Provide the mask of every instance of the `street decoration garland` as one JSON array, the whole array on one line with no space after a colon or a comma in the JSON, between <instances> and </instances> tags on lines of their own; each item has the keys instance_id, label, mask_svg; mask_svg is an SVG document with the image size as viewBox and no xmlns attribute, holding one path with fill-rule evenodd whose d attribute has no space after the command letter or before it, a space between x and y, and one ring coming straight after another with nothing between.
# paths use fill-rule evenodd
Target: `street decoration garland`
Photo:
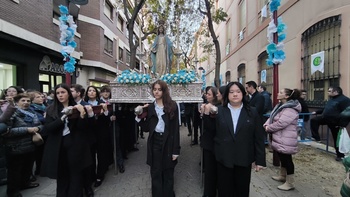
<instances>
[{"instance_id":1,"label":"street decoration garland","mask_svg":"<svg viewBox=\"0 0 350 197\"><path fill-rule=\"evenodd\" d=\"M150 81L150 75L148 74L140 74L133 70L124 70L117 78L117 82L123 84L148 84Z\"/></svg>"},{"instance_id":2,"label":"street decoration garland","mask_svg":"<svg viewBox=\"0 0 350 197\"><path fill-rule=\"evenodd\" d=\"M278 16L277 23L277 27L274 21L273 16L273 12L277 11L281 0L271 0L270 3L270 15L271 21L267 29L267 36L269 44L266 47L268 55L268 59L266 61L268 66L272 66L274 64L278 64L282 63L285 59L286 58L284 50L284 45L283 41L285 40L286 36L285 29L286 31L287 27L285 23L283 23L282 18ZM274 43L273 36L274 32L275 34L277 31L278 39L278 44Z\"/></svg>"},{"instance_id":3,"label":"street decoration garland","mask_svg":"<svg viewBox=\"0 0 350 197\"><path fill-rule=\"evenodd\" d=\"M168 84L186 84L197 81L195 72L192 70L188 70L184 69L186 70L179 70L178 73L172 74L166 74L162 75L160 79L164 81Z\"/></svg>"},{"instance_id":4,"label":"street decoration garland","mask_svg":"<svg viewBox=\"0 0 350 197\"><path fill-rule=\"evenodd\" d=\"M64 68L65 71L69 73L73 73L75 70L75 66L76 60L71 55L74 51L75 47L76 48L77 44L74 40L74 36L76 31L77 26L74 21L72 15L69 15L68 9L66 6L60 5L59 8L61 16L59 18L60 23L59 27L61 32L60 39L60 43L62 46L61 54L64 56L63 60L65 61Z\"/></svg>"}]
</instances>

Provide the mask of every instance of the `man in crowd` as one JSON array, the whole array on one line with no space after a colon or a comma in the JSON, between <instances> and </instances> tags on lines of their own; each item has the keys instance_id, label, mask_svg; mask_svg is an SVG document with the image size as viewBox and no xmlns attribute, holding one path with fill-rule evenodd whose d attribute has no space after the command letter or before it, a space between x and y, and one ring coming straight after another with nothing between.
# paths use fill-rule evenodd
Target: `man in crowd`
<instances>
[{"instance_id":1,"label":"man in crowd","mask_svg":"<svg viewBox=\"0 0 350 197\"><path fill-rule=\"evenodd\" d=\"M339 87L329 87L328 94L330 98L326 104L323 109L313 112L313 114L322 114L319 116L317 116L311 119L310 124L312 133L312 137L317 141L321 140L318 130L320 125L327 125L331 131L333 139L335 150L336 148L336 161L340 161L344 158L344 154L339 152L339 150L336 146L336 142L340 126L341 127L346 127L349 121L340 117L340 113L347 107L350 106L350 99L343 95L342 89Z\"/></svg>"},{"instance_id":2,"label":"man in crowd","mask_svg":"<svg viewBox=\"0 0 350 197\"><path fill-rule=\"evenodd\" d=\"M258 91L264 98L264 114L268 113L272 111L272 104L271 93L270 93L266 90L266 86L262 85L259 85L258 87Z\"/></svg>"},{"instance_id":3,"label":"man in crowd","mask_svg":"<svg viewBox=\"0 0 350 197\"><path fill-rule=\"evenodd\" d=\"M308 126L310 116L308 115L300 115L299 118L303 120L303 123L301 127L300 128L300 138L301 140L305 140L306 131ZM301 92L300 98L298 100L301 105L301 113L309 113L309 111L307 103L305 101L307 96L307 92L308 91L304 90L299 91ZM310 144L306 142L302 142L306 145L310 145Z\"/></svg>"},{"instance_id":4,"label":"man in crowd","mask_svg":"<svg viewBox=\"0 0 350 197\"><path fill-rule=\"evenodd\" d=\"M257 111L261 118L262 116L263 118L264 110L265 100L263 95L260 94L257 90L257 86L256 82L252 81L248 81L247 83L246 81L246 90L248 94L247 97L248 102L250 106L255 107Z\"/></svg>"}]
</instances>

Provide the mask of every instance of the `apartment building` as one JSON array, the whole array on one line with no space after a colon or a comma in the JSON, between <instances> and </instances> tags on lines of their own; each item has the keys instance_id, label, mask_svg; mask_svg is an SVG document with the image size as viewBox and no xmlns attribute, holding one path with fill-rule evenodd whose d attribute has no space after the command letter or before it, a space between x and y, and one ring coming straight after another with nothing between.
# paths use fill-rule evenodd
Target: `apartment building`
<instances>
[{"instance_id":1,"label":"apartment building","mask_svg":"<svg viewBox=\"0 0 350 197\"><path fill-rule=\"evenodd\" d=\"M66 5L66 0L42 0L38 1L22 0L2 0L0 6L0 89L6 88L11 85L18 85L27 88L35 89L46 92L58 84L66 81L66 77L70 78L72 83L78 83L85 86L90 85L102 86L115 78L117 69L120 71L128 68L130 58L125 17L122 10L118 10L113 0L97 0L91 1L86 5L81 6L69 3L69 12L73 17L78 27L75 35L75 39L77 46L71 55L77 60L76 71L70 75L66 75L63 65L64 64L63 57L60 52L62 48L59 42L60 34L58 17L60 16L58 5ZM137 39L141 32L135 27L134 33ZM137 69L141 66L138 59Z\"/></svg>"},{"instance_id":2,"label":"apartment building","mask_svg":"<svg viewBox=\"0 0 350 197\"><path fill-rule=\"evenodd\" d=\"M346 0L329 1L325 0L281 0L281 5L278 10L278 16L282 18L287 27L286 32L287 37L284 41L286 57L285 61L279 65L279 87L307 89L309 106L321 106L328 97L327 91L329 86L338 86L342 87L345 95L350 96L350 61L349 57L350 19L350 1ZM215 8L223 7L228 15L227 21L214 26L220 43L221 57L221 67L220 76L223 84L233 81L240 81L244 83L250 80L265 84L269 92L273 93L273 67L267 66L266 61L268 56L266 50L268 44L267 35L267 28L270 21L269 8L269 0L215 0ZM215 56L205 54L199 45L197 53L199 60L205 59L196 65L205 69L207 74L207 85L213 84L215 68ZM317 71L311 74L311 55L324 51L324 72ZM200 43L206 39L198 38ZM265 18L265 11L268 12Z\"/></svg>"}]
</instances>

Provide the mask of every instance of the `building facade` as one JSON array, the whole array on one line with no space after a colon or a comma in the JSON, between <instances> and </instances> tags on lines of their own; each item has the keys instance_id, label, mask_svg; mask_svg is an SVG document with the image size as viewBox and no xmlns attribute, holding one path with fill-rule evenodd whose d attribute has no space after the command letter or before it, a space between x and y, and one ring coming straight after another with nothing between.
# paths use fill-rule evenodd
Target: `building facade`
<instances>
[{"instance_id":1,"label":"building facade","mask_svg":"<svg viewBox=\"0 0 350 197\"><path fill-rule=\"evenodd\" d=\"M86 5L81 6L69 3L69 11L78 26L75 35L75 39L77 46L71 55L77 60L76 69L70 76L65 74L63 57L60 52L62 48L59 42L60 34L58 17L60 16L58 5L66 5L67 0L42 0L38 1L18 0L3 0L0 7L0 89L4 89L12 85L21 86L26 89L34 89L46 92L53 88L57 84L66 82L66 77L70 78L72 83L78 83L85 86L90 85L101 86L107 84L116 77L117 69L121 72L121 70L127 69L130 61L128 42L125 18L121 10L118 10L114 0L101 0L91 1ZM136 26L134 32L137 37L140 33Z\"/></svg>"},{"instance_id":2,"label":"building facade","mask_svg":"<svg viewBox=\"0 0 350 197\"><path fill-rule=\"evenodd\" d=\"M307 0L281 0L281 5L278 10L278 16L282 18L287 27L286 32L287 37L284 41L286 57L285 61L279 65L279 87L307 89L309 105L316 107L321 106L328 97L327 91L329 86L341 86L345 95L350 96L349 36L350 32L350 1L345 0L331 1ZM227 21L214 26L220 43L221 57L221 64L220 77L223 84L233 81L239 81L243 83L252 80L266 85L269 92L273 93L273 67L267 66L266 62L267 56L266 48L268 44L267 35L267 28L270 21L269 8L269 0L259 0L255 1L243 0L218 0L214 3L216 8L222 7L228 15ZM207 85L212 85L214 80L215 66L214 56L203 53L200 47L198 47L198 58L206 60L198 63L198 67L202 67L206 70ZM317 71L311 74L311 55L324 51L324 72ZM205 38L198 38L200 43ZM268 12L265 18L265 11Z\"/></svg>"}]
</instances>

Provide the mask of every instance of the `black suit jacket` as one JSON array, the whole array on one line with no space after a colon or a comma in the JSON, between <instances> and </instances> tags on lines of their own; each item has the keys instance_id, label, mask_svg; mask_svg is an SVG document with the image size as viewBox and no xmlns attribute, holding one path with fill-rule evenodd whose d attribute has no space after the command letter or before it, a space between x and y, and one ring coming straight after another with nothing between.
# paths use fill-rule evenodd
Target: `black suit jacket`
<instances>
[{"instance_id":1,"label":"black suit jacket","mask_svg":"<svg viewBox=\"0 0 350 197\"><path fill-rule=\"evenodd\" d=\"M48 134L47 140L45 146L42 162L41 169L41 176L48 177L53 179L57 179L57 173L59 166L59 159L60 152L62 148L62 134L64 127L64 122L62 122L60 118L56 119L47 114L45 122L44 129ZM68 126L70 130L70 134L73 141L72 146L67 154L68 158L70 171L80 172L87 167L91 165L92 161L88 140L86 135L88 122L87 124L88 119L74 118L76 119L69 119Z\"/></svg>"},{"instance_id":2,"label":"black suit jacket","mask_svg":"<svg viewBox=\"0 0 350 197\"><path fill-rule=\"evenodd\" d=\"M255 161L257 165L266 166L265 154L264 135L265 134L260 117L255 108L251 107L249 112L248 107L242 107L236 128L236 133L234 130L231 113L229 107L218 106L218 113L216 117L216 134L214 140L214 148L217 161L229 168L236 166L248 167Z\"/></svg>"},{"instance_id":3,"label":"black suit jacket","mask_svg":"<svg viewBox=\"0 0 350 197\"><path fill-rule=\"evenodd\" d=\"M249 100L249 105L256 108L256 109L258 113L261 117L263 116L264 112L265 99L263 95L262 95L257 91L256 91ZM249 98L249 96L247 97Z\"/></svg>"},{"instance_id":4,"label":"black suit jacket","mask_svg":"<svg viewBox=\"0 0 350 197\"><path fill-rule=\"evenodd\" d=\"M172 155L180 155L180 140L179 127L178 112L178 108L176 107L174 118L171 120L167 113L162 116L163 120L165 123L165 127L163 137L163 141L164 141L162 153L163 153L162 161L162 165L163 169L174 168L178 160L172 161ZM147 164L152 166L152 157L153 137L156 126L158 122L158 117L155 110L155 106L153 103L148 106L148 110L147 119L148 124L147 124L149 132L149 136L147 142ZM176 103L173 104L176 105Z\"/></svg>"}]
</instances>

